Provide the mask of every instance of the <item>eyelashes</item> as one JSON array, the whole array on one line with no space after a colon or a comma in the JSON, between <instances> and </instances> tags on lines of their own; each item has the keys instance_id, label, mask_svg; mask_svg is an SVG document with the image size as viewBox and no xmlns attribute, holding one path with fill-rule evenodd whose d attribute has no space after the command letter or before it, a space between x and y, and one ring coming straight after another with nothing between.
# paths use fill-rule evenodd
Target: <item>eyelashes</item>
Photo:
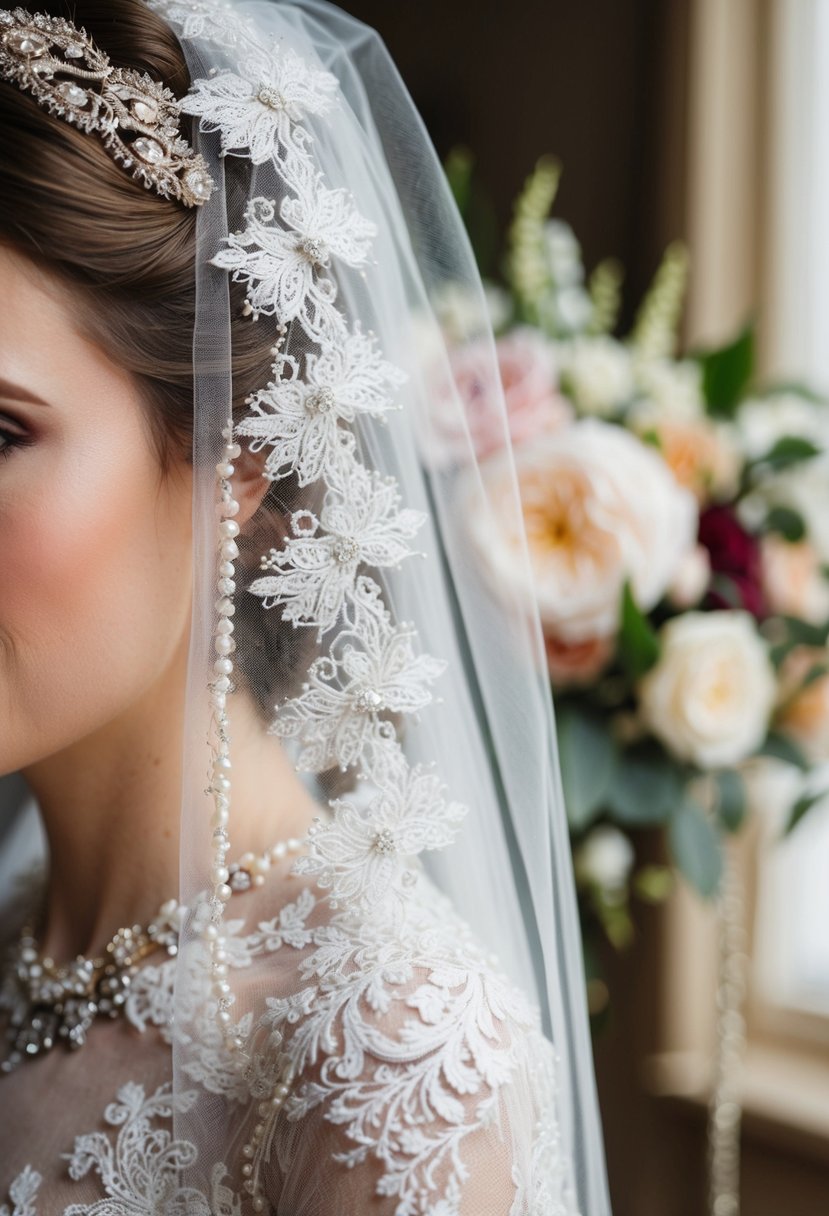
<instances>
[{"instance_id":1,"label":"eyelashes","mask_svg":"<svg viewBox=\"0 0 829 1216\"><path fill-rule=\"evenodd\" d=\"M0 421L0 459L8 459L15 450L30 445L33 441L31 437L9 429Z\"/></svg>"}]
</instances>

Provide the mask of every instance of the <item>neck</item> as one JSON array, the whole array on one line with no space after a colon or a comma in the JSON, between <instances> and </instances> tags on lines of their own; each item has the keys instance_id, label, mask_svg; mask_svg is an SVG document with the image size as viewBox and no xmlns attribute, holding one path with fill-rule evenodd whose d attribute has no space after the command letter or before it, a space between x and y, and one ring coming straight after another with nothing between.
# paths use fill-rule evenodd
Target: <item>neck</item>
<instances>
[{"instance_id":1,"label":"neck","mask_svg":"<svg viewBox=\"0 0 829 1216\"><path fill-rule=\"evenodd\" d=\"M179 854L186 647L182 651L165 679L122 716L90 736L23 772L39 805L49 847L48 889L40 941L43 952L57 959L99 953L118 928L148 922L163 902L179 894ZM229 699L234 768L231 820L232 860L246 850L257 852L288 836L302 835L318 808L272 738L263 743L264 731L251 704L241 693ZM209 804L205 803L204 843L196 855L207 857ZM267 807L262 807L262 790L268 790Z\"/></svg>"}]
</instances>

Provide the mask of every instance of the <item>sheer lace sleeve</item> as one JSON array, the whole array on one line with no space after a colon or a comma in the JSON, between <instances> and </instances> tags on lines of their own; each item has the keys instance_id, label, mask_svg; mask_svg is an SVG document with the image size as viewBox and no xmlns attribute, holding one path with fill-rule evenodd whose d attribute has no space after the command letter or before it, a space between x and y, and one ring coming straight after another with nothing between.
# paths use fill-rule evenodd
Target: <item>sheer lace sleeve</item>
<instances>
[{"instance_id":1,"label":"sheer lace sleeve","mask_svg":"<svg viewBox=\"0 0 829 1216\"><path fill-rule=\"evenodd\" d=\"M476 1216L480 1214L568 1216L576 1211L563 1166L556 1162L555 1075L552 1047L538 1031L535 1012L485 955L444 898L420 878L418 899L408 899L406 917L363 917L331 909L306 889L299 901L308 911L298 973L302 981L287 995L266 997L259 1031L268 1038L262 1049L262 1074L290 1074L290 1093L265 1121L256 1156L265 1194L275 1212L303 1216L372 1212L394 1216Z\"/></svg>"}]
</instances>

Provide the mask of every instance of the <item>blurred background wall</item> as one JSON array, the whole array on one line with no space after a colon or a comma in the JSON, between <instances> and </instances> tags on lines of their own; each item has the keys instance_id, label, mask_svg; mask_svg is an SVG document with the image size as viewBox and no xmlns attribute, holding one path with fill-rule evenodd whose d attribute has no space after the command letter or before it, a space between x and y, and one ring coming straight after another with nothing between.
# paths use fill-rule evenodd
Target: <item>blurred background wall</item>
<instances>
[{"instance_id":1,"label":"blurred background wall","mask_svg":"<svg viewBox=\"0 0 829 1216\"><path fill-rule=\"evenodd\" d=\"M794 363L805 376L829 372L829 344L803 279L811 271L804 202L823 181L829 216L829 175L813 168L825 126L829 167L829 87L823 87L818 45L822 31L829 68L829 0L416 0L341 0L343 7L379 30L396 61L442 157L459 144L474 152L479 184L491 200L501 235L509 222L513 200L540 154L553 153L565 169L554 213L574 226L588 267L611 254L626 267L623 333L670 240L682 237L690 247L692 270L684 337L688 345L724 342L751 315L758 320L760 370L785 371ZM702 1216L706 1211L706 1116L715 993L715 929L712 911L682 889L665 909L641 911L634 948L609 961L612 1002L609 1020L595 1043L615 1216ZM742 1216L825 1216L829 1211L829 1015L814 1034L750 1037L744 1099ZM754 914L760 864L756 838L742 844L739 858ZM812 205L814 241L826 226Z\"/></svg>"}]
</instances>

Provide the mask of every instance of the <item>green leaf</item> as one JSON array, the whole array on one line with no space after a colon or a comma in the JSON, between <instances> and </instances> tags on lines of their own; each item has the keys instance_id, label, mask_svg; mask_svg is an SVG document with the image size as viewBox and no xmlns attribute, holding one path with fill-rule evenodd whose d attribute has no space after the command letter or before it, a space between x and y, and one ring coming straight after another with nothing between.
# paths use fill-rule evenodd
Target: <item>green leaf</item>
<instances>
[{"instance_id":1,"label":"green leaf","mask_svg":"<svg viewBox=\"0 0 829 1216\"><path fill-rule=\"evenodd\" d=\"M786 616L781 616L780 619L785 626L791 641L800 645L818 648L825 647L829 638L829 621L818 626L796 617Z\"/></svg>"},{"instance_id":2,"label":"green leaf","mask_svg":"<svg viewBox=\"0 0 829 1216\"><path fill-rule=\"evenodd\" d=\"M669 826L669 837L672 853L682 874L704 897L709 898L716 893L722 872L722 857L719 837L709 818L699 805L686 796L671 819Z\"/></svg>"},{"instance_id":3,"label":"green leaf","mask_svg":"<svg viewBox=\"0 0 829 1216\"><path fill-rule=\"evenodd\" d=\"M770 733L763 745L756 754L773 758L786 762L804 771L808 771L811 767L810 762L796 745L786 736L775 733Z\"/></svg>"},{"instance_id":4,"label":"green leaf","mask_svg":"<svg viewBox=\"0 0 829 1216\"><path fill-rule=\"evenodd\" d=\"M754 367L754 328L750 324L741 332L732 344L714 351L701 353L697 356L703 372L703 393L709 414L718 417L733 418L751 379Z\"/></svg>"},{"instance_id":5,"label":"green leaf","mask_svg":"<svg viewBox=\"0 0 829 1216\"><path fill-rule=\"evenodd\" d=\"M608 793L608 805L615 819L623 825L634 827L661 824L668 820L682 798L683 792L679 771L659 748L650 745L624 751L620 755L613 784Z\"/></svg>"},{"instance_id":6,"label":"green leaf","mask_svg":"<svg viewBox=\"0 0 829 1216\"><path fill-rule=\"evenodd\" d=\"M765 455L750 462L751 469L762 466L778 471L819 455L822 449L810 440L798 435L788 435L780 437Z\"/></svg>"},{"instance_id":7,"label":"green leaf","mask_svg":"<svg viewBox=\"0 0 829 1216\"><path fill-rule=\"evenodd\" d=\"M822 790L815 793L804 794L794 803L784 830L784 836L788 835L815 805L824 800L829 794L829 790Z\"/></svg>"},{"instance_id":8,"label":"green leaf","mask_svg":"<svg viewBox=\"0 0 829 1216\"><path fill-rule=\"evenodd\" d=\"M810 386L801 382L781 380L764 385L755 392L757 396L766 399L778 396L789 395L801 398L817 405L825 405L825 398Z\"/></svg>"},{"instance_id":9,"label":"green leaf","mask_svg":"<svg viewBox=\"0 0 829 1216\"><path fill-rule=\"evenodd\" d=\"M629 583L625 582L622 595L621 616L621 625L618 640L618 649L620 658L630 677L635 680L644 675L658 660L660 653L660 646L657 634L636 604Z\"/></svg>"},{"instance_id":10,"label":"green leaf","mask_svg":"<svg viewBox=\"0 0 829 1216\"><path fill-rule=\"evenodd\" d=\"M599 716L574 703L559 703L556 711L559 754L568 820L573 831L580 832L587 828L601 810L614 777L617 757L617 747L605 721Z\"/></svg>"},{"instance_id":11,"label":"green leaf","mask_svg":"<svg viewBox=\"0 0 829 1216\"><path fill-rule=\"evenodd\" d=\"M796 511L788 507L774 506L767 514L765 522L765 530L780 533L788 542L795 543L803 539L806 533L805 523L801 515Z\"/></svg>"},{"instance_id":12,"label":"green leaf","mask_svg":"<svg viewBox=\"0 0 829 1216\"><path fill-rule=\"evenodd\" d=\"M746 798L744 782L740 773L732 769L725 769L718 772L716 776L718 791L718 802L717 811L720 822L727 831L734 832L738 830L744 820L746 809Z\"/></svg>"}]
</instances>

